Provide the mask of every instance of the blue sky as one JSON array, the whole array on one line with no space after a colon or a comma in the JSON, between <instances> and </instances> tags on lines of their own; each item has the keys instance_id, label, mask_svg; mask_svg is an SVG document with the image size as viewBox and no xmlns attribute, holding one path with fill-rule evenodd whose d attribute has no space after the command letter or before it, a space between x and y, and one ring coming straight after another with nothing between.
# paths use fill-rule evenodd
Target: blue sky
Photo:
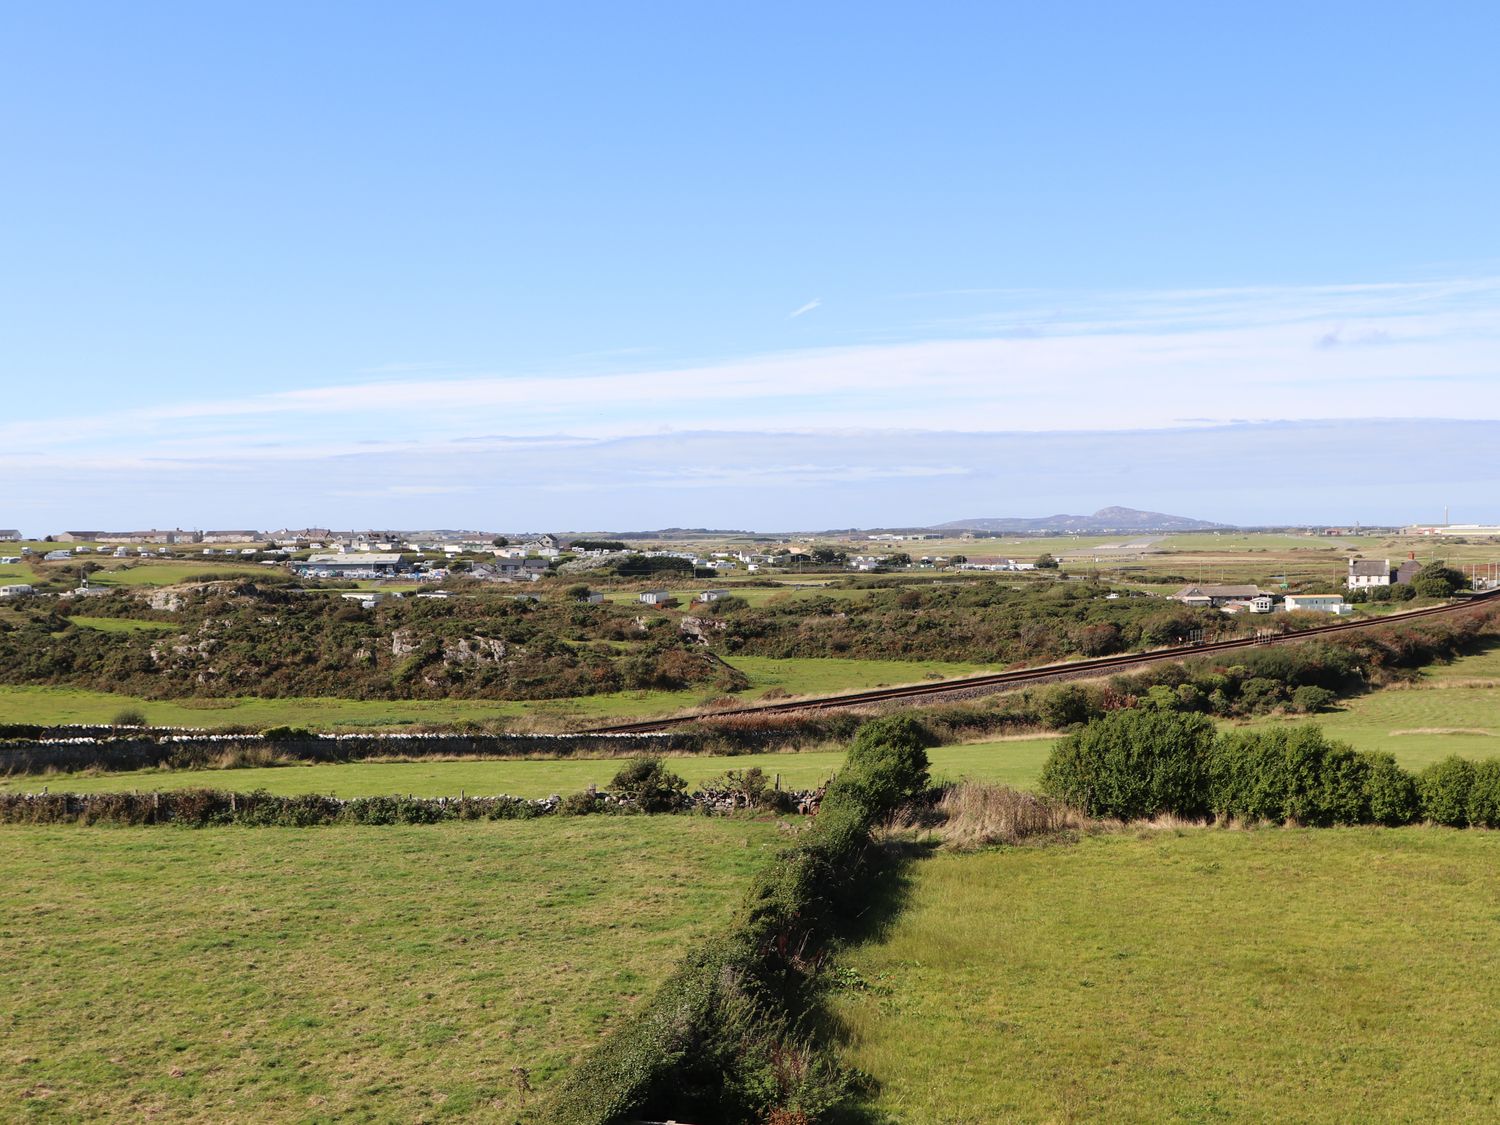
<instances>
[{"instance_id":1,"label":"blue sky","mask_svg":"<svg viewBox=\"0 0 1500 1125\"><path fill-rule=\"evenodd\" d=\"M1460 519L1500 520L1492 421L1500 418L1500 153L1493 139L1500 12L1494 5L1224 5L150 4L0 7L0 205L1 470L10 482L0 524L40 531L95 524L442 526L601 528L694 525L776 528L896 524L1129 504L1239 522L1432 519L1446 502Z\"/></svg>"}]
</instances>

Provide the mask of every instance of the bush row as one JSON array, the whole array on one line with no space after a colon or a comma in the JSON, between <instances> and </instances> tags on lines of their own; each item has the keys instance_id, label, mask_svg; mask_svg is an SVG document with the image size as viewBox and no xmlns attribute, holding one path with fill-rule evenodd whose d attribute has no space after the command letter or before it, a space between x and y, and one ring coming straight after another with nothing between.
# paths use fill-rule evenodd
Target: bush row
<instances>
[{"instance_id":1,"label":"bush row","mask_svg":"<svg viewBox=\"0 0 1500 1125\"><path fill-rule=\"evenodd\" d=\"M1316 725L1221 732L1204 716L1152 710L1126 710L1096 720L1059 742L1043 768L1042 788L1093 816L1130 820L1162 815L1297 823L1313 826L1368 824L1401 825L1423 820L1454 826L1500 827L1500 759L1474 763L1452 756L1415 775L1403 769L1390 754L1362 752L1327 738Z\"/></svg>"},{"instance_id":2,"label":"bush row","mask_svg":"<svg viewBox=\"0 0 1500 1125\"><path fill-rule=\"evenodd\" d=\"M926 789L928 774L925 733L907 718L873 720L860 729L842 772L827 789L817 816L795 844L780 851L756 878L739 915L729 931L693 949L653 997L566 1075L542 1113L544 1120L572 1125L607 1125L630 1117L744 1123L770 1119L816 1121L848 1096L855 1081L805 1029L812 966L833 937L835 918L855 904L873 828L901 803Z\"/></svg>"}]
</instances>

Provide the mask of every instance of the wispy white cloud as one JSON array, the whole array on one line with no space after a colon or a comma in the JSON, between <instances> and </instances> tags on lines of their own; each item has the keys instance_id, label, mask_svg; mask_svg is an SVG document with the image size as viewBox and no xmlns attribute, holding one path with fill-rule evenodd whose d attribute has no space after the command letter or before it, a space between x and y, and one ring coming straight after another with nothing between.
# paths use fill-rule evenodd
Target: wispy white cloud
<instances>
[{"instance_id":1,"label":"wispy white cloud","mask_svg":"<svg viewBox=\"0 0 1500 1125\"><path fill-rule=\"evenodd\" d=\"M789 315L788 319L794 319L802 316L820 307L823 303L821 298L814 298L795 310Z\"/></svg>"},{"instance_id":2,"label":"wispy white cloud","mask_svg":"<svg viewBox=\"0 0 1500 1125\"><path fill-rule=\"evenodd\" d=\"M396 369L352 385L333 382L277 393L153 404L126 411L43 419L14 414L0 425L0 464L14 468L133 469L190 473L195 466L315 463L370 454L448 455L458 449L526 451L550 465L599 441L672 431L831 432L838 430L1121 431L1207 421L1368 417L1400 412L1410 417L1500 417L1500 278L1435 282L1143 293L1073 299L1009 294L976 334L755 355L711 364L625 369L589 365L570 375L477 373L402 377Z\"/></svg>"}]
</instances>

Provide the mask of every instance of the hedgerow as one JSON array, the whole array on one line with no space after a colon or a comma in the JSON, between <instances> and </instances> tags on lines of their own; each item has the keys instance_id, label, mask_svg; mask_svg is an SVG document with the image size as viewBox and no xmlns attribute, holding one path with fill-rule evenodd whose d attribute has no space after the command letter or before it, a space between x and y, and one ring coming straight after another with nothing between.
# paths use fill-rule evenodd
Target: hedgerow
<instances>
[{"instance_id":1,"label":"hedgerow","mask_svg":"<svg viewBox=\"0 0 1500 1125\"><path fill-rule=\"evenodd\" d=\"M419 798L407 796L380 796L344 799L323 795L276 796L261 789L244 794L204 787L158 792L108 792L91 794L0 793L0 823L65 823L204 827L228 825L303 827L339 824L385 825L434 823L450 820L481 820L521 819L557 812L557 801L508 797Z\"/></svg>"},{"instance_id":2,"label":"hedgerow","mask_svg":"<svg viewBox=\"0 0 1500 1125\"><path fill-rule=\"evenodd\" d=\"M849 1096L858 1083L812 1036L805 1019L813 984L813 969L831 941L840 909L851 905L865 868L871 829L901 804L927 789L928 773L923 730L907 719L875 719L861 730L840 775L829 785L815 819L794 845L782 850L756 877L738 919L726 932L692 950L656 994L577 1065L556 1089L540 1117L566 1125L608 1125L628 1116L713 1121L732 1124L764 1121L775 1111L812 1123Z\"/></svg>"},{"instance_id":3,"label":"hedgerow","mask_svg":"<svg viewBox=\"0 0 1500 1125\"><path fill-rule=\"evenodd\" d=\"M1421 820L1452 826L1500 827L1500 761L1473 763L1452 756L1414 776L1401 768L1389 754L1358 752L1346 744L1330 740L1314 725L1221 732L1198 715L1134 709L1118 711L1088 724L1060 741L1043 767L1042 789L1094 817L1133 820L1164 814L1319 826L1369 824L1399 825Z\"/></svg>"}]
</instances>

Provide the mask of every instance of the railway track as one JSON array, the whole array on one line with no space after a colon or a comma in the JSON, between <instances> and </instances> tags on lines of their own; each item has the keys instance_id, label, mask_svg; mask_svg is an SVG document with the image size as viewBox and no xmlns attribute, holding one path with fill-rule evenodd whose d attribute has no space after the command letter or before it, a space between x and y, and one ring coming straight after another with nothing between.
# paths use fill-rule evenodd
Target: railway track
<instances>
[{"instance_id":1,"label":"railway track","mask_svg":"<svg viewBox=\"0 0 1500 1125\"><path fill-rule=\"evenodd\" d=\"M840 709L896 701L984 695L1035 683L1094 677L1116 671L1233 650L1273 644L1293 644L1341 633L1401 623L1426 617L1460 613L1500 595L1498 590L1464 600L1375 619L1340 622L1291 634L1270 634L1047 665L918 684L700 712L589 729L588 733L647 733L661 731L708 718Z\"/></svg>"}]
</instances>

